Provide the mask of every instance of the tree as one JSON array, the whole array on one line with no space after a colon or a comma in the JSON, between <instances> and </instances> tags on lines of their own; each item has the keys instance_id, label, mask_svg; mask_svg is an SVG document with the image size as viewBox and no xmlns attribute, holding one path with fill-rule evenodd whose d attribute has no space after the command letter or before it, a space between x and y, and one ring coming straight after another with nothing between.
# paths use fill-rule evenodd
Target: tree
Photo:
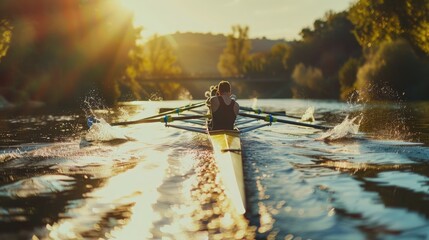
<instances>
[{"instance_id":1,"label":"tree","mask_svg":"<svg viewBox=\"0 0 429 240\"><path fill-rule=\"evenodd\" d=\"M267 64L268 54L266 53L257 53L250 55L245 65L245 72L246 72L248 76L255 77L266 76L267 74Z\"/></svg>"},{"instance_id":2,"label":"tree","mask_svg":"<svg viewBox=\"0 0 429 240\"><path fill-rule=\"evenodd\" d=\"M429 2L426 0L382 0L375 1L371 0L358 0L350 9L349 14L349 18L355 26L354 33L358 41L363 48L368 48L375 47L386 41L390 42L400 38L408 41L414 49L420 53L429 54Z\"/></svg>"},{"instance_id":3,"label":"tree","mask_svg":"<svg viewBox=\"0 0 429 240\"><path fill-rule=\"evenodd\" d=\"M289 45L285 44L275 44L269 52L251 54L245 64L245 69L246 75L253 77L255 76L264 77L283 77L287 76L287 70L286 61L290 53L290 49Z\"/></svg>"},{"instance_id":4,"label":"tree","mask_svg":"<svg viewBox=\"0 0 429 240\"><path fill-rule=\"evenodd\" d=\"M338 73L340 69L350 57L361 57L361 48L352 33L353 25L347 18L347 12L334 13L328 11L323 18L315 20L312 28L304 28L301 32L302 40L290 43L290 48L284 63L288 68L294 80L293 89L294 97L301 96L319 98L339 98L339 86ZM299 76L309 76L307 80Z\"/></svg>"},{"instance_id":5,"label":"tree","mask_svg":"<svg viewBox=\"0 0 429 240\"><path fill-rule=\"evenodd\" d=\"M136 37L139 31L133 27L133 17L131 13L118 5L116 0L104 0L86 1L64 0L59 1L51 0L26 1L21 0L5 0L0 2L0 19L7 19L11 27L11 38L7 54L2 60L0 67L0 87L5 87L19 91L28 99L43 101L53 105L59 104L64 105L79 104L80 97L85 96L90 89L99 89L107 103L114 103L120 94L120 81L130 60L128 54L135 44Z\"/></svg>"},{"instance_id":6,"label":"tree","mask_svg":"<svg viewBox=\"0 0 429 240\"><path fill-rule=\"evenodd\" d=\"M182 71L177 62L177 58L173 47L170 43L168 37L162 37L154 34L147 43L142 46L142 58L140 70L138 73L140 80L141 78L140 84L145 84L150 91L155 92L159 92L157 98L170 99L176 99L178 98L187 91L180 83L152 83L148 84L144 83L144 79L151 78L169 78L180 75ZM144 95L149 98L151 98L151 94L143 90Z\"/></svg>"},{"instance_id":7,"label":"tree","mask_svg":"<svg viewBox=\"0 0 429 240\"><path fill-rule=\"evenodd\" d=\"M290 51L290 46L287 44L277 44L272 47L268 56L267 65L266 70L270 76L277 77L281 77L286 76L288 68L287 64L286 64L288 57L289 59Z\"/></svg>"},{"instance_id":8,"label":"tree","mask_svg":"<svg viewBox=\"0 0 429 240\"><path fill-rule=\"evenodd\" d=\"M340 98L343 100L348 100L351 96L355 90L354 86L357 78L357 72L361 64L359 60L355 58L350 58L343 66L340 70L338 74L339 75L340 93Z\"/></svg>"},{"instance_id":9,"label":"tree","mask_svg":"<svg viewBox=\"0 0 429 240\"><path fill-rule=\"evenodd\" d=\"M294 68L292 75L293 82L292 89L292 93L294 98L315 98L317 99L332 98L333 94L338 94L338 87L333 84L331 79L324 77L322 72L320 69L312 67L311 66L307 67L301 63Z\"/></svg>"},{"instance_id":10,"label":"tree","mask_svg":"<svg viewBox=\"0 0 429 240\"><path fill-rule=\"evenodd\" d=\"M427 94L429 91L429 82L426 80L429 73L429 62L421 60L408 42L404 40L397 40L393 42L385 42L378 47L376 51L369 55L365 63L358 71L355 86L362 97L368 100L385 100L412 99L427 99Z\"/></svg>"},{"instance_id":11,"label":"tree","mask_svg":"<svg viewBox=\"0 0 429 240\"><path fill-rule=\"evenodd\" d=\"M176 76L181 73L181 69L177 63L177 58L174 53L174 49L173 48L166 37L161 37L155 34L143 47L143 73L145 77L153 77L157 78L162 77Z\"/></svg>"},{"instance_id":12,"label":"tree","mask_svg":"<svg viewBox=\"0 0 429 240\"><path fill-rule=\"evenodd\" d=\"M2 58L3 57L7 54L7 50L8 50L12 34L12 28L8 20L5 19L1 20L0 18L0 63Z\"/></svg>"},{"instance_id":13,"label":"tree","mask_svg":"<svg viewBox=\"0 0 429 240\"><path fill-rule=\"evenodd\" d=\"M246 63L249 59L249 54L251 46L248 34L249 29L247 26L243 27L238 25L232 26L232 33L228 35L227 45L219 59L218 65L218 69L222 76L228 76L241 77L245 75L245 67Z\"/></svg>"},{"instance_id":14,"label":"tree","mask_svg":"<svg viewBox=\"0 0 429 240\"><path fill-rule=\"evenodd\" d=\"M129 51L129 63L126 67L125 72L121 80L121 84L130 90L134 98L134 99L141 100L142 94L149 95L142 86L139 81L144 71L144 53L142 44L137 44ZM142 28L139 28L139 33L135 40L141 40L141 34Z\"/></svg>"},{"instance_id":15,"label":"tree","mask_svg":"<svg viewBox=\"0 0 429 240\"><path fill-rule=\"evenodd\" d=\"M308 66L314 66L322 70L324 76L335 78L342 65L347 61L349 57L356 57L361 55L361 48L352 33L353 27L352 23L347 18L347 12L333 13L335 12L327 12L324 17L325 18L315 20L312 29L308 28L304 28L301 32L302 41L291 44L291 49L289 57L286 64L292 68L297 64L302 63Z\"/></svg>"}]
</instances>

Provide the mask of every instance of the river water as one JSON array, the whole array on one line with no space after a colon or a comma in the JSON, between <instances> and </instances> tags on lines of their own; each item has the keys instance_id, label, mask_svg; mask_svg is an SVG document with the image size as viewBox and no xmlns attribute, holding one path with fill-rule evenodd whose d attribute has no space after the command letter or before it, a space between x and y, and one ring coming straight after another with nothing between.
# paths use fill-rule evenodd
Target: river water
<instances>
[{"instance_id":1,"label":"river water","mask_svg":"<svg viewBox=\"0 0 429 240\"><path fill-rule=\"evenodd\" d=\"M301 116L310 107L314 107L316 123L336 127L347 117L360 124L358 132L330 140L323 131L278 123L242 135L243 163L247 203L246 215L238 214L224 192L222 182L218 176L209 141L205 135L166 127L162 123L139 124L117 127L102 124L96 129L88 130L86 119L88 109L70 112L35 111L31 114L0 112L0 239L289 239L429 239L429 102L399 103L350 104L334 101L320 101L281 99L268 100L261 99L256 102L252 100L237 100L243 106L256 106L274 111L286 110L288 115ZM156 114L159 108L187 105L190 101L125 102L115 109L89 109L95 114L109 122L133 120Z\"/></svg>"}]
</instances>

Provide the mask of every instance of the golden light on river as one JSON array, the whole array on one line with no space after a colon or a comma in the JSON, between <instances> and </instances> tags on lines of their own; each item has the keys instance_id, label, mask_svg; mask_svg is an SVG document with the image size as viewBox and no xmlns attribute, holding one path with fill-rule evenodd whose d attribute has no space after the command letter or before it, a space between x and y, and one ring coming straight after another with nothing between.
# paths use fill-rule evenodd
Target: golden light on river
<instances>
[{"instance_id":1,"label":"golden light on river","mask_svg":"<svg viewBox=\"0 0 429 240\"><path fill-rule=\"evenodd\" d=\"M217 168L207 136L184 131L177 134L177 129L165 128L162 123L151 123L101 129L102 134L113 130L117 136L125 136L131 139L118 145L102 142L89 147L94 149L87 152L95 155L80 157L87 160L89 169L94 169L94 174L87 174L88 179L94 178L102 180L98 186L84 186L88 189L80 201L70 202L58 221L46 226L46 235L53 239L77 239L103 235L107 239L157 239L161 238L182 239L252 239L255 231L241 213L237 211L233 203L224 191L223 183L219 181ZM117 121L138 119L157 113L157 108L153 108L151 102L146 102L142 110L142 105L132 103L119 107ZM81 169L73 170L67 165L59 168L62 173L80 173ZM101 110L95 114L104 114ZM128 164L131 160L135 164Z\"/></svg>"}]
</instances>

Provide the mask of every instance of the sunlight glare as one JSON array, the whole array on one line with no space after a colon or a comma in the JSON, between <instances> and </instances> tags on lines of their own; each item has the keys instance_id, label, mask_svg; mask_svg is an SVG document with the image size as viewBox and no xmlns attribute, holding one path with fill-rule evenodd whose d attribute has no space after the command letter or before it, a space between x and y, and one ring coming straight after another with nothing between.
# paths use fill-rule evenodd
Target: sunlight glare
<instances>
[{"instance_id":1,"label":"sunlight glare","mask_svg":"<svg viewBox=\"0 0 429 240\"><path fill-rule=\"evenodd\" d=\"M139 0L118 0L119 5L120 4L125 8L130 11L131 11L135 12L139 5Z\"/></svg>"},{"instance_id":2,"label":"sunlight glare","mask_svg":"<svg viewBox=\"0 0 429 240\"><path fill-rule=\"evenodd\" d=\"M97 189L88 193L83 201L79 203L80 207L68 209L64 216L76 216L85 217L85 222L78 218L63 218L51 225L47 225L48 235L55 239L60 239L83 238L82 235L97 226L101 226L106 225L104 217L115 211L122 211L127 214L127 218L118 221L118 225L110 232L106 233L111 239L143 239L151 237L151 230L154 221L157 221L161 217L153 209L153 205L157 200L160 194L157 190L162 183L165 175L168 164L165 160L170 153L169 151L160 152L146 150L147 156L144 161L134 168L118 175L112 177L105 182L104 188Z\"/></svg>"}]
</instances>

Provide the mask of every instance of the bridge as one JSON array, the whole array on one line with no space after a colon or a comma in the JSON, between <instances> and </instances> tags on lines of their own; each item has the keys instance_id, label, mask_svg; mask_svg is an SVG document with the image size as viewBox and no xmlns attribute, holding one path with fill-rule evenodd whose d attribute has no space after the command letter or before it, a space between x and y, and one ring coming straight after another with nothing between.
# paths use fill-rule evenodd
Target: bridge
<instances>
[{"instance_id":1,"label":"bridge","mask_svg":"<svg viewBox=\"0 0 429 240\"><path fill-rule=\"evenodd\" d=\"M179 83L200 82L207 82L213 84L222 80L225 80L230 82L245 83L269 83L267 82L276 83L284 82L288 81L288 77L233 77L211 76L179 76L177 77L159 77L141 78L137 80L141 83L170 83L175 82Z\"/></svg>"},{"instance_id":2,"label":"bridge","mask_svg":"<svg viewBox=\"0 0 429 240\"><path fill-rule=\"evenodd\" d=\"M209 89L210 86L219 83L219 81L224 80L231 82L233 93L243 98L256 97L264 97L268 98L283 97L290 97L290 85L291 81L286 77L255 77L251 78L243 77L203 76L180 76L176 77L148 78L137 80L144 86L149 85L147 86L166 83L177 83L187 89L194 98L203 100L205 91Z\"/></svg>"}]
</instances>

